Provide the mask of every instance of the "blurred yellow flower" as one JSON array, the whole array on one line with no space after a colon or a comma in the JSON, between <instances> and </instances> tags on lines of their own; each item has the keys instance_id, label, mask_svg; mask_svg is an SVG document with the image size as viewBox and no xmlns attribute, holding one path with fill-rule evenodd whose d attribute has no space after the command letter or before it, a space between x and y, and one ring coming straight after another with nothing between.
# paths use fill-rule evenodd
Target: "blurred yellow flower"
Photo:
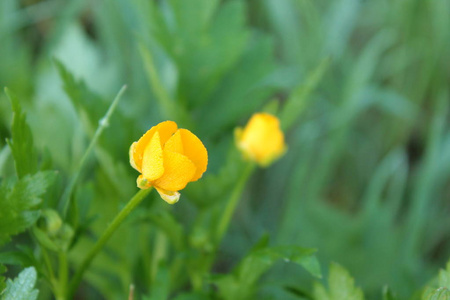
<instances>
[{"instance_id":1,"label":"blurred yellow flower","mask_svg":"<svg viewBox=\"0 0 450 300\"><path fill-rule=\"evenodd\" d=\"M237 146L244 155L247 158L257 162L260 166L267 166L285 153L286 147L284 139L284 135L280 128L280 123L278 118L268 113L255 113L251 118L244 129L238 127L235 132L236 142Z\"/></svg>"},{"instance_id":2,"label":"blurred yellow flower","mask_svg":"<svg viewBox=\"0 0 450 300\"><path fill-rule=\"evenodd\" d=\"M142 189L146 189L153 186L164 200L170 204L176 203L179 199L180 195L178 191L184 188L190 182L198 180L207 169L208 158L207 151L200 139L187 129L178 129L177 124L172 121L166 121L158 124L150 129L136 142L131 145L129 153L131 166L141 173L137 179L137 186Z\"/></svg>"}]
</instances>

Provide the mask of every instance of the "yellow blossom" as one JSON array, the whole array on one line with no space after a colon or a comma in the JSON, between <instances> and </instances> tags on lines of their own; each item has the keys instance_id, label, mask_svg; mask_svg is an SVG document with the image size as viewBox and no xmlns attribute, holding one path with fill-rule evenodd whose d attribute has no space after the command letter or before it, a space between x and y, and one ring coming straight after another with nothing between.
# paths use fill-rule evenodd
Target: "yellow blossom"
<instances>
[{"instance_id":1,"label":"yellow blossom","mask_svg":"<svg viewBox=\"0 0 450 300\"><path fill-rule=\"evenodd\" d=\"M172 121L166 121L158 124L150 129L136 142L131 145L129 153L131 166L141 173L137 180L137 186L142 189L153 187L157 190L162 198L170 204L176 203L179 199L180 195L178 191L183 189L190 182L198 180L207 169L208 158L206 149L198 137L186 129L178 129L177 124Z\"/></svg>"},{"instance_id":2,"label":"yellow blossom","mask_svg":"<svg viewBox=\"0 0 450 300\"><path fill-rule=\"evenodd\" d=\"M237 128L235 134L237 146L244 155L246 157L256 162L262 166L267 166L286 152L286 147L284 139L284 135L280 128L280 123L278 118L268 113L255 113L251 118L244 129L240 128Z\"/></svg>"}]
</instances>

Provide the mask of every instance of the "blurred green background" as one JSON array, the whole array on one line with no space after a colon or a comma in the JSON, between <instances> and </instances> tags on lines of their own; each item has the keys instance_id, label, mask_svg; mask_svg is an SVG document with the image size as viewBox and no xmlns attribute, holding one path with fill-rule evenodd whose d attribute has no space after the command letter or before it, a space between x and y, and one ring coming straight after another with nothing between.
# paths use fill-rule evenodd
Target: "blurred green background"
<instances>
[{"instance_id":1,"label":"blurred green background","mask_svg":"<svg viewBox=\"0 0 450 300\"><path fill-rule=\"evenodd\" d=\"M44 200L44 207L57 207L55 200L80 160L102 116L123 84L128 88L94 152L75 192L79 207L79 221L90 228L72 251L70 259L76 265L92 241L136 190L135 183L136 173L128 164L128 146L149 128L163 120L170 119L197 134L209 151L209 167L203 179L183 190L180 202L171 210L176 220L185 225L210 222L208 210L227 196L242 169L233 146L233 129L246 123L253 112L264 110L277 111L285 130L289 150L284 157L269 167L255 171L245 190L214 267L216 273L227 272L266 233L274 245L292 244L316 248L324 273L332 260L350 271L369 299L379 299L381 286L389 285L403 300L425 284L449 258L450 236L450 132L449 128L450 80L450 0L440 0L117 0L90 1L84 0L0 0L0 86L9 88L16 93L27 115L36 147L50 167L59 171L58 183ZM88 273L79 299L125 299L130 282L136 282L137 290L146 293L146 279L140 267L154 258L140 255L147 243L158 244L158 236L148 219L146 206L164 206L155 194L152 198L116 236ZM279 263L264 278L259 292L269 299L297 299L302 298L279 290L277 286L294 286L305 291L311 290L312 278L302 269ZM3 91L0 100L0 174L8 176L15 173L5 138L11 137L12 109ZM40 294L44 300L48 294L44 285Z\"/></svg>"}]
</instances>

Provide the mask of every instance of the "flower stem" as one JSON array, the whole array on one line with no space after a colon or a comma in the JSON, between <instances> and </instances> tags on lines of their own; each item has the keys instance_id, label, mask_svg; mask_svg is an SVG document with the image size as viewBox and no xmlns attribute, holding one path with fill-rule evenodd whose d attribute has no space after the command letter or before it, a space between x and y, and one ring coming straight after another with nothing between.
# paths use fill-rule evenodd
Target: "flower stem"
<instances>
[{"instance_id":1,"label":"flower stem","mask_svg":"<svg viewBox=\"0 0 450 300\"><path fill-rule=\"evenodd\" d=\"M61 198L59 208L62 214L62 217L65 218L69 207L71 195L80 175L81 171L83 168L98 139L104 130L109 124L109 120L123 94L128 86L124 85L120 90L113 101L105 115L99 122L99 125L91 141L74 173L74 174L69 183L66 187Z\"/></svg>"},{"instance_id":2,"label":"flower stem","mask_svg":"<svg viewBox=\"0 0 450 300\"><path fill-rule=\"evenodd\" d=\"M65 252L61 251L58 253L59 263L59 271L58 276L59 274L58 289L59 287L57 299L60 300L66 299L65 297L67 290L68 279L68 275L69 271L67 261L67 256Z\"/></svg>"},{"instance_id":3,"label":"flower stem","mask_svg":"<svg viewBox=\"0 0 450 300\"><path fill-rule=\"evenodd\" d=\"M229 224L236 208L238 201L239 200L246 183L248 180L255 167L255 163L249 162L241 174L241 176L235 186L226 205L225 210L219 222L217 232L217 244L220 244L229 226Z\"/></svg>"},{"instance_id":4,"label":"flower stem","mask_svg":"<svg viewBox=\"0 0 450 300\"><path fill-rule=\"evenodd\" d=\"M117 229L126 217L133 211L135 207L141 203L144 198L148 195L152 188L151 188L138 191L133 197L119 213L109 225L106 230L90 251L86 256L83 261L80 268L76 272L71 282L69 290L68 299L72 299L72 297L81 281L83 275L86 270L90 265L93 260L100 251L104 246L111 236Z\"/></svg>"},{"instance_id":5,"label":"flower stem","mask_svg":"<svg viewBox=\"0 0 450 300\"><path fill-rule=\"evenodd\" d=\"M47 269L47 274L48 280L52 290L55 295L58 294L58 281L55 276L54 273L51 261L45 248L41 245L40 245L42 256Z\"/></svg>"}]
</instances>

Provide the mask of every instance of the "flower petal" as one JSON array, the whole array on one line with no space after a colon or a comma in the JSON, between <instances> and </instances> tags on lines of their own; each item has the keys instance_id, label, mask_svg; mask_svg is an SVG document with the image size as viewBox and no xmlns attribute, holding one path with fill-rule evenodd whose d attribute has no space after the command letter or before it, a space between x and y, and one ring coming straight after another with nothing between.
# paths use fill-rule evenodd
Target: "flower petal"
<instances>
[{"instance_id":1,"label":"flower petal","mask_svg":"<svg viewBox=\"0 0 450 300\"><path fill-rule=\"evenodd\" d=\"M208 162L208 156L207 151L200 139L187 129L180 129L176 132L180 133L183 144L184 151L184 155L188 157L192 161L196 167L196 172L191 180L191 181L195 181L202 177L202 174L206 171Z\"/></svg>"},{"instance_id":2,"label":"flower petal","mask_svg":"<svg viewBox=\"0 0 450 300\"><path fill-rule=\"evenodd\" d=\"M180 130L178 130L167 140L168 141L164 144L163 149L166 150L182 154L184 154L184 149L180 132Z\"/></svg>"},{"instance_id":3,"label":"flower petal","mask_svg":"<svg viewBox=\"0 0 450 300\"><path fill-rule=\"evenodd\" d=\"M238 141L238 147L252 159L263 165L266 165L274 159L280 156L285 151L284 136L283 132L280 129L279 121L276 117L266 113L254 114L240 136L240 141Z\"/></svg>"},{"instance_id":4,"label":"flower petal","mask_svg":"<svg viewBox=\"0 0 450 300\"><path fill-rule=\"evenodd\" d=\"M169 204L173 204L179 201L180 195L180 193L176 191L175 192L171 191L167 191L163 189L157 188L155 188L160 195L162 199L168 203Z\"/></svg>"},{"instance_id":5,"label":"flower petal","mask_svg":"<svg viewBox=\"0 0 450 300\"><path fill-rule=\"evenodd\" d=\"M157 131L158 131L160 136L161 146L163 146L176 131L177 131L178 127L176 123L172 121L165 121L156 125Z\"/></svg>"},{"instance_id":6,"label":"flower petal","mask_svg":"<svg viewBox=\"0 0 450 300\"><path fill-rule=\"evenodd\" d=\"M163 189L167 191L177 191L183 189L191 180L196 172L196 168L193 162L187 157L179 153L174 152L166 150L163 151L164 165L164 173L162 177L153 182L153 185L158 188Z\"/></svg>"},{"instance_id":7,"label":"flower petal","mask_svg":"<svg viewBox=\"0 0 450 300\"><path fill-rule=\"evenodd\" d=\"M140 168L138 168L135 161L134 156L136 149L137 142L133 142L131 146L130 147L129 151L130 165L135 169L140 172Z\"/></svg>"},{"instance_id":8,"label":"flower petal","mask_svg":"<svg viewBox=\"0 0 450 300\"><path fill-rule=\"evenodd\" d=\"M142 162L142 174L144 178L150 181L156 180L162 176L164 172L163 153L160 140L160 136L158 131L156 131L144 151Z\"/></svg>"},{"instance_id":9,"label":"flower petal","mask_svg":"<svg viewBox=\"0 0 450 300\"><path fill-rule=\"evenodd\" d=\"M159 132L161 145L165 143L173 133L177 130L177 126L175 122L171 121L164 121L155 126L151 128L137 141L135 146L133 150L133 159L137 170L141 172L142 166L142 162L145 150L147 146L151 140L155 132ZM131 155L131 148L130 153Z\"/></svg>"}]
</instances>

